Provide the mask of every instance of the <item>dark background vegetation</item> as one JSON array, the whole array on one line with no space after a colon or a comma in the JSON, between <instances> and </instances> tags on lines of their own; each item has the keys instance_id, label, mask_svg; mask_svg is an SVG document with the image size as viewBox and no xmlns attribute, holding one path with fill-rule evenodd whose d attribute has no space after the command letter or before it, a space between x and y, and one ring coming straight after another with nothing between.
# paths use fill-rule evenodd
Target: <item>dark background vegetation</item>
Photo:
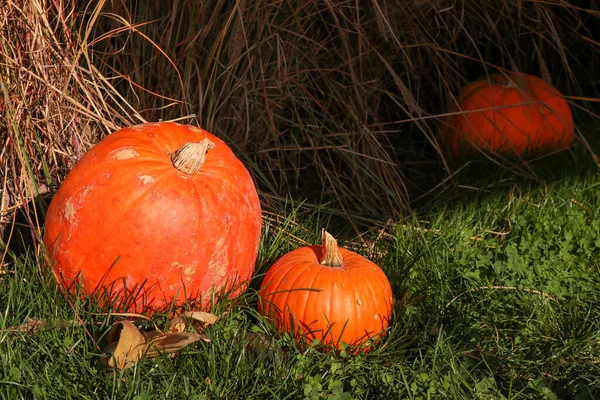
<instances>
[{"instance_id":1,"label":"dark background vegetation","mask_svg":"<svg viewBox=\"0 0 600 400\"><path fill-rule=\"evenodd\" d=\"M38 0L5 4L1 9L2 59L0 65L3 104L1 125L3 186L2 199L4 223L10 216L8 208L21 205L39 193L54 190L81 155L102 137L121 127L146 121L173 120L198 125L224 138L252 171L266 209L277 210L291 197L310 206L327 204L332 213L376 223L410 215L415 205L428 204L438 191L455 187L460 166L446 164L434 139L445 111L462 85L493 72L517 70L543 77L561 90L573 105L580 137L597 128L597 86L599 13L596 1L451 1L295 2L203 1L148 2L144 1L56 2ZM537 176L526 162L497 160L491 171L503 165L524 176Z\"/></svg>"}]
</instances>

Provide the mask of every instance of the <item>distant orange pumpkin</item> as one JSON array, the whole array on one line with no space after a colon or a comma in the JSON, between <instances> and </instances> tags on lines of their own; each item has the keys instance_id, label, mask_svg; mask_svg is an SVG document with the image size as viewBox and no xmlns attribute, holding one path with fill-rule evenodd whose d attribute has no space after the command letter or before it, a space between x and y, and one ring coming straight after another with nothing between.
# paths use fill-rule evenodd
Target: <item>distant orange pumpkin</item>
<instances>
[{"instance_id":1,"label":"distant orange pumpkin","mask_svg":"<svg viewBox=\"0 0 600 400\"><path fill-rule=\"evenodd\" d=\"M43 239L48 251L49 260L60 283L73 290L76 279L81 278L83 293L109 292L125 311L158 310L188 300L201 299L202 307L207 307L213 296L232 289L232 296L240 294L253 273L261 232L261 210L257 192L249 172L226 144L207 131L191 126L165 122L144 124L119 130L104 138L84 155L65 179L52 200L47 212Z\"/></svg>"},{"instance_id":2,"label":"distant orange pumpkin","mask_svg":"<svg viewBox=\"0 0 600 400\"><path fill-rule=\"evenodd\" d=\"M392 312L393 296L390 284L385 274L377 265L356 253L344 248L338 248L336 240L328 233L324 231L321 246L306 246L293 250L277 260L267 273L260 288L259 312L272 320L276 328L282 332L294 332L297 338L304 337L309 344L317 338L327 347L342 349L342 342L352 346L357 350L371 350L366 341L377 342L387 332Z\"/></svg>"},{"instance_id":3,"label":"distant orange pumpkin","mask_svg":"<svg viewBox=\"0 0 600 400\"><path fill-rule=\"evenodd\" d=\"M568 103L558 91L543 80L537 77L520 73L507 74L494 74L485 79L474 82L463 88L459 94L457 104L452 105L442 127L439 138L442 149L456 157L473 154L479 150L506 155L522 155L566 148L574 141L574 125L572 113Z\"/></svg>"}]
</instances>

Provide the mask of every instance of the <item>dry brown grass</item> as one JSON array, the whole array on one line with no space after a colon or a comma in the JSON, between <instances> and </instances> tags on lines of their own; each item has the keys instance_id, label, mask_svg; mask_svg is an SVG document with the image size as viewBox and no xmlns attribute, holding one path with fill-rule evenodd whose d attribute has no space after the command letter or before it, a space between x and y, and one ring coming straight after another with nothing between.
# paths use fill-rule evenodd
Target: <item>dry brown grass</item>
<instances>
[{"instance_id":1,"label":"dry brown grass","mask_svg":"<svg viewBox=\"0 0 600 400\"><path fill-rule=\"evenodd\" d=\"M274 209L288 194L314 202L331 201L334 209L380 221L409 213L412 198L428 189L430 174L447 167L436 158L435 124L462 85L489 72L517 69L547 78L573 98L596 98L591 57L600 53L600 43L593 33L600 25L596 2L574 2L558 0L463 2L437 0L353 2L349 1L261 2L212 0L167 2L11 0L0 5L0 121L2 190L0 222L7 243L14 209L28 202L25 212L27 223L38 230L44 209L31 200L41 193L52 191L82 154L103 136L118 128L148 120L174 120L196 124L226 139L252 171L266 205ZM575 110L592 110L584 100L572 100Z\"/></svg>"},{"instance_id":2,"label":"dry brown grass","mask_svg":"<svg viewBox=\"0 0 600 400\"><path fill-rule=\"evenodd\" d=\"M114 109L115 102L106 100L119 95L110 83L90 62L89 48L81 34L70 27L74 24L83 26L85 16L74 8L57 8L53 2L33 0L34 1L4 2L0 9L0 133L2 148L0 162L2 181L0 225L5 243L15 231L16 209L22 209L27 226L39 230L45 208L33 200L55 188L71 167L99 138L120 126L135 121L133 109Z\"/></svg>"}]
</instances>

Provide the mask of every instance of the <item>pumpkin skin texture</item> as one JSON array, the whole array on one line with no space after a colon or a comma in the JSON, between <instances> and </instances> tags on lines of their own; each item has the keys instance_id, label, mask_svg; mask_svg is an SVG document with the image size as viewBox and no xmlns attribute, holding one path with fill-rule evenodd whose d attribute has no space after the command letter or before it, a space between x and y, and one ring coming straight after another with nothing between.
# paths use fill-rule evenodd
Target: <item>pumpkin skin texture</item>
<instances>
[{"instance_id":1,"label":"pumpkin skin texture","mask_svg":"<svg viewBox=\"0 0 600 400\"><path fill-rule=\"evenodd\" d=\"M520 156L558 150L569 147L574 139L574 126L572 113L568 103L558 91L543 80L537 77L520 73L506 75L494 74L487 79L474 82L463 88L459 94L457 102L450 108L449 113L458 113L445 118L439 138L441 148L455 157L474 154L479 150L510 156Z\"/></svg>"},{"instance_id":2,"label":"pumpkin skin texture","mask_svg":"<svg viewBox=\"0 0 600 400\"><path fill-rule=\"evenodd\" d=\"M253 273L259 243L262 219L258 195L250 174L226 144L210 133L195 127L166 122L144 124L119 130L106 137L86 153L67 176L53 198L47 212L43 240L57 280L63 287L73 290L75 281L80 279L84 294L98 293L103 289L122 301L116 308L126 311L159 310L192 299L202 298L201 308L208 307L212 295L232 289L231 297L241 294ZM206 153L202 165L194 164L195 155ZM208 149L196 149L194 145L184 145L197 142L207 143ZM174 166L175 159L183 165L179 169Z\"/></svg>"},{"instance_id":3,"label":"pumpkin skin texture","mask_svg":"<svg viewBox=\"0 0 600 400\"><path fill-rule=\"evenodd\" d=\"M393 296L390 284L384 272L375 264L358 254L343 248L338 248L335 240L329 233L323 232L323 245L301 247L286 254L274 263L267 273L260 288L258 307L260 313L273 321L278 332L293 332L297 339L304 337L308 344L318 338L326 348L342 349L342 343L346 343L356 350L369 351L371 347L366 343L369 338L376 342L384 335L391 317L393 302Z\"/></svg>"}]
</instances>

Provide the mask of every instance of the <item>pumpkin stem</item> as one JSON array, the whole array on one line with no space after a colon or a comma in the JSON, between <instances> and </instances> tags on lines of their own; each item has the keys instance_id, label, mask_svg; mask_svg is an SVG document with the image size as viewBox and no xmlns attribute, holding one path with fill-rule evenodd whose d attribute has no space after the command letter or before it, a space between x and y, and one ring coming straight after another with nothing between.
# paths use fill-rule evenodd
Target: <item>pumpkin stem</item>
<instances>
[{"instance_id":1,"label":"pumpkin stem","mask_svg":"<svg viewBox=\"0 0 600 400\"><path fill-rule=\"evenodd\" d=\"M197 143L187 143L173 153L171 155L171 160L175 168L189 175L194 174L200 170L204 164L207 151L216 147L216 146L212 141L206 138Z\"/></svg>"},{"instance_id":2,"label":"pumpkin stem","mask_svg":"<svg viewBox=\"0 0 600 400\"><path fill-rule=\"evenodd\" d=\"M341 267L343 264L342 256L337 244L337 240L329 233L323 229L322 232L322 252L323 256L320 262L323 265L333 267Z\"/></svg>"},{"instance_id":3,"label":"pumpkin stem","mask_svg":"<svg viewBox=\"0 0 600 400\"><path fill-rule=\"evenodd\" d=\"M524 76L523 74L516 72L509 74L506 76L499 74L494 74L494 79L490 79L494 83L505 89L513 89L511 88L517 89L523 93L527 88Z\"/></svg>"}]
</instances>

